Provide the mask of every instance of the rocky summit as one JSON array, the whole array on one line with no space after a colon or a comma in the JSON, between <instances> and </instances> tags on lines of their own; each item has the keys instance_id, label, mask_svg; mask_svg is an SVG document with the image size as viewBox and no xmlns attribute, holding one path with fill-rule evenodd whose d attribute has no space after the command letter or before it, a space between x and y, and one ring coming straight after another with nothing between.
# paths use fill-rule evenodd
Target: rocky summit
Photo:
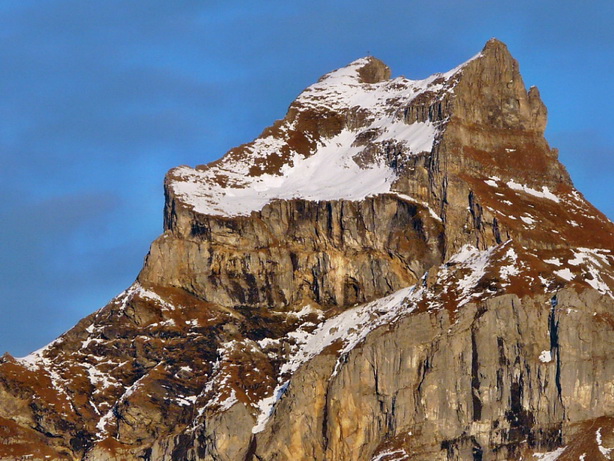
<instances>
[{"instance_id":1,"label":"rocky summit","mask_svg":"<svg viewBox=\"0 0 614 461\"><path fill-rule=\"evenodd\" d=\"M165 181L164 232L154 243L134 285L44 348L20 359L5 354L0 361L0 460L208 460L212 461L593 460L614 460L614 224L584 199L544 137L547 112L536 87L526 90L517 65L504 44L493 39L474 57L453 70L418 81L392 76L388 66L369 56L325 75L297 97L284 116L251 142L231 150L218 161L193 168L182 166L169 171Z\"/></svg>"}]
</instances>

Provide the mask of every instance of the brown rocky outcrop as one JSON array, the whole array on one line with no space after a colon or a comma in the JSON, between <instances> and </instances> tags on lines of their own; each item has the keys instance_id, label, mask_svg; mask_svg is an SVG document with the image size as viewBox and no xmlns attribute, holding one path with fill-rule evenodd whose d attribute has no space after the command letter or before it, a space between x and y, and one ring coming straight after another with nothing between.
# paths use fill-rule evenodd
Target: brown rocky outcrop
<instances>
[{"instance_id":1,"label":"brown rocky outcrop","mask_svg":"<svg viewBox=\"0 0 614 461\"><path fill-rule=\"evenodd\" d=\"M136 283L42 350L20 360L5 354L0 361L0 459L163 460L314 460L357 461L430 460L611 459L614 433L614 225L582 197L544 138L546 111L536 88L526 90L516 62L501 42L491 39L480 54L450 72L419 81L390 77L390 69L375 57L364 58L324 76L292 102L286 117L265 130L257 140L234 149L212 165L171 169L165 181L164 233L153 244Z\"/></svg>"}]
</instances>

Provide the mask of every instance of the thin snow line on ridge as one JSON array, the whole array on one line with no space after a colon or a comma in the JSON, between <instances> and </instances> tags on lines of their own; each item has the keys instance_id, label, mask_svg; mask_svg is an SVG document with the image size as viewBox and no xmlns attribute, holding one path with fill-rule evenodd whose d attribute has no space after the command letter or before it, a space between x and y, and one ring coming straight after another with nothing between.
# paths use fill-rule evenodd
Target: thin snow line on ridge
<instances>
[{"instance_id":1,"label":"thin snow line on ridge","mask_svg":"<svg viewBox=\"0 0 614 461\"><path fill-rule=\"evenodd\" d=\"M418 204L423 206L428 209L430 215L439 222L443 222L441 217L433 210L427 202L421 201L413 197L408 195L392 191L390 194L395 196L403 200Z\"/></svg>"}]
</instances>

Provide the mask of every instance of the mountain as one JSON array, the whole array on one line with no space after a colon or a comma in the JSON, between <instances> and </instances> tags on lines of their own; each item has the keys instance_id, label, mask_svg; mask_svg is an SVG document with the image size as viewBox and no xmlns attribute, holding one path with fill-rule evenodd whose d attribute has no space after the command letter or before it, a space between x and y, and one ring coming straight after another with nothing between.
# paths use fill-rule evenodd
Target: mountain
<instances>
[{"instance_id":1,"label":"mountain","mask_svg":"<svg viewBox=\"0 0 614 461\"><path fill-rule=\"evenodd\" d=\"M391 77L387 65L369 56L326 75L299 95L285 115L250 143L237 147L212 164L171 169L165 180L164 232L152 245L140 275L132 286L46 347L18 360L5 353L0 362L0 459L133 460L357 460L607 460L614 455L614 225L581 196L544 136L547 112L536 87L526 90L516 63L503 43L493 39L473 58L449 72L418 81Z\"/></svg>"}]
</instances>

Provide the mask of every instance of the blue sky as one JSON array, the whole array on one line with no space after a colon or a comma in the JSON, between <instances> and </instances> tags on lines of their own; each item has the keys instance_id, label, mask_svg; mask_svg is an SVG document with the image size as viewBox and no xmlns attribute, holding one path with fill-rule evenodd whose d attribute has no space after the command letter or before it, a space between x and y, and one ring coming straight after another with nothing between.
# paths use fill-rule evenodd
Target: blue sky
<instances>
[{"instance_id":1,"label":"blue sky","mask_svg":"<svg viewBox=\"0 0 614 461\"><path fill-rule=\"evenodd\" d=\"M0 0L0 239L0 350L21 356L49 342L133 283L152 240L162 231L163 177L168 168L182 164L194 165L212 161L234 146L250 140L283 114L297 94L323 74L369 53L385 61L396 75L419 78L452 68L472 56L493 36L505 41L520 64L526 85L537 85L549 110L548 141L557 148L577 187L612 219L614 215L613 187L614 159L614 98L610 83L614 69L614 3L609 0L585 2L554 0L501 2L445 0L439 1L274 1L254 2L166 0Z\"/></svg>"}]
</instances>

